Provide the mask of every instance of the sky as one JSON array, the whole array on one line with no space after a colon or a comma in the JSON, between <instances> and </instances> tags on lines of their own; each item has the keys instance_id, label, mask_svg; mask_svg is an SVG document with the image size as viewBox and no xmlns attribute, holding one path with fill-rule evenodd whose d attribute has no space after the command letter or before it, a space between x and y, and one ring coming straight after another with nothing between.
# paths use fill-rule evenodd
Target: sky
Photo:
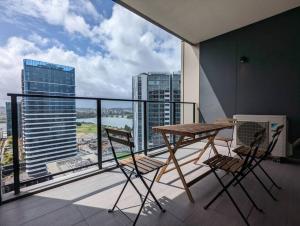
<instances>
[{"instance_id":1,"label":"sky","mask_svg":"<svg viewBox=\"0 0 300 226\"><path fill-rule=\"evenodd\" d=\"M171 72L180 70L180 40L156 26L150 23L110 0L0 0L0 107L8 100L7 92L21 93L21 76L22 62L24 58L38 60L75 67L76 79L76 96L84 96L118 98L131 98L131 88L132 76L144 72Z\"/></svg>"}]
</instances>

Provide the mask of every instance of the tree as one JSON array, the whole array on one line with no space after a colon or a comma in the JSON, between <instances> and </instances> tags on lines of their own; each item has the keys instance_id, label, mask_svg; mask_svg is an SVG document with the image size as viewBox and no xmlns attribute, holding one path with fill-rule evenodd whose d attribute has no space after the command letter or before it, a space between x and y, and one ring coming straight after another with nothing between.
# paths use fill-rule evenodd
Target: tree
<instances>
[{"instance_id":1,"label":"tree","mask_svg":"<svg viewBox=\"0 0 300 226\"><path fill-rule=\"evenodd\" d=\"M130 127L126 124L124 128L124 130L131 132L129 131L131 131L131 127Z\"/></svg>"}]
</instances>

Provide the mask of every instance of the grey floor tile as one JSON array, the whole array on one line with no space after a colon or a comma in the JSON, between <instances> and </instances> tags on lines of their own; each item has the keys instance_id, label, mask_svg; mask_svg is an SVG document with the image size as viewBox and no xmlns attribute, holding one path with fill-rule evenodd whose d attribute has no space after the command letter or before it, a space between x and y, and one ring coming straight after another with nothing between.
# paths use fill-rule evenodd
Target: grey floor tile
<instances>
[{"instance_id":1,"label":"grey floor tile","mask_svg":"<svg viewBox=\"0 0 300 226\"><path fill-rule=\"evenodd\" d=\"M87 222L84 220L82 221L81 221L71 226L89 226Z\"/></svg>"},{"instance_id":2,"label":"grey floor tile","mask_svg":"<svg viewBox=\"0 0 300 226\"><path fill-rule=\"evenodd\" d=\"M75 224L83 220L84 220L84 218L75 206L71 205L60 209L30 221L23 224L21 225L28 226L70 226Z\"/></svg>"},{"instance_id":3,"label":"grey floor tile","mask_svg":"<svg viewBox=\"0 0 300 226\"><path fill-rule=\"evenodd\" d=\"M132 225L131 221L118 210L111 214L106 212L113 204L122 188L125 179L118 169L114 171L98 175L41 193L31 197L0 206L0 226L37 225L66 226L70 225L85 226L96 226ZM191 191L196 203L190 203L182 187L176 170L164 175L160 183L154 183L153 192L167 212L162 214L155 203L148 202L143 210L137 225L164 225L168 226L179 225L202 225L206 226L243 225L243 221L226 195L222 195L207 211L202 208L221 188L215 177L211 174L191 187ZM262 214L255 210L243 192L237 187L229 189L242 211L246 214L251 225L270 225L289 226L300 225L300 217L299 213L300 205L300 183L297 179L300 175L300 166L275 163L271 161L267 161L262 164L274 178L283 188L282 191L272 187L272 191L279 201L275 203L257 182L251 174L242 182L257 203L266 213ZM140 201L133 188L129 185L118 206L125 211L130 218L134 219L138 212ZM189 164L183 167L184 174L190 179L202 172L203 168L198 165ZM186 156L193 158L193 152L205 144L196 144L178 152L179 158ZM270 188L272 183L257 169L257 173ZM147 192L139 180L133 179L137 186L143 193ZM166 159L167 154L156 157L162 160ZM223 180L228 181L230 177L224 176ZM208 157L204 156L202 160Z\"/></svg>"}]
</instances>

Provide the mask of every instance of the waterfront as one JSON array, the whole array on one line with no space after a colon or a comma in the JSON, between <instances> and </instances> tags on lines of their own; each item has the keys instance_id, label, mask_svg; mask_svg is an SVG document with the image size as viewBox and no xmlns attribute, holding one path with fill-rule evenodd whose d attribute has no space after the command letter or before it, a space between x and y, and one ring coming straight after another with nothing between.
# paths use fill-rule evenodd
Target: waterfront
<instances>
[{"instance_id":1,"label":"waterfront","mask_svg":"<svg viewBox=\"0 0 300 226\"><path fill-rule=\"evenodd\" d=\"M6 131L6 123L0 123L0 130Z\"/></svg>"},{"instance_id":2,"label":"waterfront","mask_svg":"<svg viewBox=\"0 0 300 226\"><path fill-rule=\"evenodd\" d=\"M133 119L124 118L120 117L102 117L101 119L102 125L115 127L120 128L124 128L125 126L126 125L132 128L133 126ZM92 123L96 124L97 122L97 121L96 117L92 118L77 118L77 122L81 122Z\"/></svg>"}]
</instances>

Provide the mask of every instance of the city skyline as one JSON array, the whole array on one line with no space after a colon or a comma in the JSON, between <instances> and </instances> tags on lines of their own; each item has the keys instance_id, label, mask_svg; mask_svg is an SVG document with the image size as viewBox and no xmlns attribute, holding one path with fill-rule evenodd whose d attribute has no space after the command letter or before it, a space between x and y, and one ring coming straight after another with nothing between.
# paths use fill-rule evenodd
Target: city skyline
<instances>
[{"instance_id":1,"label":"city skyline","mask_svg":"<svg viewBox=\"0 0 300 226\"><path fill-rule=\"evenodd\" d=\"M121 107L126 108L131 106L131 103L122 102L116 103L118 102L110 103L105 103L104 101L103 106L103 108L110 108ZM95 108L95 103L86 101L76 100L76 108L82 108L80 107L87 108ZM133 77L137 76L141 74L157 74L172 73L176 73L180 74L182 72L179 70L175 70L174 72L160 71L145 71L138 74L135 74L131 76ZM8 99L8 100L2 103L1 101L0 103L0 107L2 107L6 108L7 103L9 103L10 99ZM58 62L47 62L48 64L57 65L61 65L62 67L62 63ZM132 88L130 91L130 96L125 99L131 99L132 97ZM38 61L43 62L42 60L38 59L31 59L34 61ZM88 96L91 97L100 98L103 96ZM20 87L21 89L16 93L21 93L22 91L22 87ZM26 59L22 59L22 63L24 60ZM76 76L75 79L76 81Z\"/></svg>"},{"instance_id":2,"label":"city skyline","mask_svg":"<svg viewBox=\"0 0 300 226\"><path fill-rule=\"evenodd\" d=\"M59 83L48 83L52 77L53 80L54 73L50 72L55 70L62 71L75 71L75 68L47 62L43 62L35 60L24 59L24 69L27 67L37 68L32 70L22 70L22 83L23 93L28 94L59 95L63 95L63 94L55 92L53 85ZM172 73L164 72L146 72L134 76L132 78L143 75L150 75L154 78L155 76L164 77L162 80L167 80L165 81L160 81L160 79L152 79L148 87L142 87L147 94L149 87L152 87L150 91L151 95L145 95L142 99L147 100L170 101L180 101L180 81L181 71ZM20 137L22 137L24 142L24 149L26 153L26 140L28 140L28 135L32 132L37 132L32 129L40 131L40 125L36 125L34 129L30 124L35 119L37 114L46 114L51 116L53 112L48 109L49 111L45 112L39 112L47 109L41 108L32 103L28 105L30 97L26 97L21 99L18 105L18 112L24 117L19 117L19 129ZM103 101L102 109L103 117L114 117L113 115L104 113L110 109L126 109L130 112L134 112L134 107L131 101L128 105L124 105L120 108L119 102L111 101L110 105L109 102ZM88 115L78 115L79 111L94 110L94 114L91 115L90 118L96 117L95 101L90 108L82 108L73 100L74 110L73 114L80 118L88 118ZM168 107L169 111L163 111L162 114L168 114L168 117L163 117L163 122L159 119L156 123L152 120L149 121L153 127L156 124L160 124L171 123L171 117L172 113L169 105ZM8 113L7 122L7 129L10 130L10 102L6 102L6 113ZM162 89L164 93L155 98L156 92L161 93L160 89L164 87L163 83L167 82L167 90ZM35 102L40 104L42 102L47 105L49 105L49 101L35 100L35 98L31 98L33 103ZM149 120L154 117L150 116L154 113L149 106L148 113ZM76 96L75 89L75 84L72 84L73 90L69 95ZM64 74L61 74L56 77L62 82ZM27 113L34 113L34 117L30 119ZM58 91L66 92L66 88L60 88ZM153 146L156 142L151 142L150 146ZM141 97L135 97L131 96L136 99L141 99ZM132 122L132 124L139 124L136 122ZM151 131L147 133L151 136ZM38 117L37 119L41 120L42 118ZM12 134L8 133L6 134L9 136ZM177 89L173 89L176 85ZM20 105L22 101L24 105ZM179 107L176 111L180 111ZM96 123L95 119L92 123ZM138 126L130 126L133 128ZM56 111L59 110L56 106ZM153 138L150 138L149 141Z\"/></svg>"}]
</instances>

